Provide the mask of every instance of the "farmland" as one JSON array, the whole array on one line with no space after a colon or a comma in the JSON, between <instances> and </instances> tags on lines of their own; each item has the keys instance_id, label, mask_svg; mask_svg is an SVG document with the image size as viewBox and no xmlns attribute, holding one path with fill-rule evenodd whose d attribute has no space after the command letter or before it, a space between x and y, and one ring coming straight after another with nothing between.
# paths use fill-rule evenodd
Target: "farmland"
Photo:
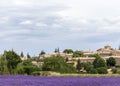
<instances>
[{"instance_id":1,"label":"farmland","mask_svg":"<svg viewBox=\"0 0 120 86\"><path fill-rule=\"evenodd\" d=\"M103 76L101 77L91 77L85 76L87 77L73 76L75 77L71 76L67 77L63 76L59 77L55 76L47 76L49 77L43 76L27 76L19 75L13 76L3 75L5 76L0 76L0 86L120 86L120 77L112 77L114 76L108 77Z\"/></svg>"}]
</instances>

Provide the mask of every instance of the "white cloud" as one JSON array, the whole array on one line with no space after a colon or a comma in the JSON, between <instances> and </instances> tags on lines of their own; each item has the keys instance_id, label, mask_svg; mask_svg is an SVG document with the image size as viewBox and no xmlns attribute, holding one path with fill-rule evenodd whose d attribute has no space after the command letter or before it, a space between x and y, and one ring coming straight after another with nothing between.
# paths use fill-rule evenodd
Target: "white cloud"
<instances>
[{"instance_id":1,"label":"white cloud","mask_svg":"<svg viewBox=\"0 0 120 86\"><path fill-rule=\"evenodd\" d=\"M52 24L51 27L57 29L57 28L61 28L63 27L59 24Z\"/></svg>"},{"instance_id":2,"label":"white cloud","mask_svg":"<svg viewBox=\"0 0 120 86\"><path fill-rule=\"evenodd\" d=\"M9 17L7 16L3 16L1 17L0 18L0 23L7 23L9 21Z\"/></svg>"},{"instance_id":3,"label":"white cloud","mask_svg":"<svg viewBox=\"0 0 120 86\"><path fill-rule=\"evenodd\" d=\"M37 22L35 25L35 26L42 27L46 27L48 25L46 24L41 22Z\"/></svg>"},{"instance_id":4,"label":"white cloud","mask_svg":"<svg viewBox=\"0 0 120 86\"><path fill-rule=\"evenodd\" d=\"M2 31L1 30L0 37L1 38L5 39L4 38L15 36L18 35L27 34L31 32L28 30L23 29L25 30L20 29L22 30L18 29L20 30L14 29L12 29L8 30L10 29Z\"/></svg>"},{"instance_id":5,"label":"white cloud","mask_svg":"<svg viewBox=\"0 0 120 86\"><path fill-rule=\"evenodd\" d=\"M19 24L24 25L29 25L33 24L33 22L29 20L25 20L27 21L23 21Z\"/></svg>"}]
</instances>

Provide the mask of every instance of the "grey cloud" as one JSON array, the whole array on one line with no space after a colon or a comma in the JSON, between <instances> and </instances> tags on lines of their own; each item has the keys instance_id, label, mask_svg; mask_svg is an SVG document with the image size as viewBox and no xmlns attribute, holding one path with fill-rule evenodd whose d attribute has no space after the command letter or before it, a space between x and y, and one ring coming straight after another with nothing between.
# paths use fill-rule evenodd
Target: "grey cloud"
<instances>
[{"instance_id":1,"label":"grey cloud","mask_svg":"<svg viewBox=\"0 0 120 86\"><path fill-rule=\"evenodd\" d=\"M74 48L74 49L86 47L84 44L85 44L89 47L91 45L95 43L97 46L98 44L99 43L103 44L106 40L111 42L114 41L119 41L119 38L116 38L116 36L119 37L120 28L119 30L120 19L118 15L118 17L108 18L101 18L100 16L100 19L94 18L93 17L88 19L86 18L70 18L70 20L66 18L63 18L63 16L59 15L59 12L63 13L61 12L66 9L68 9L62 4L58 4L54 5L53 3L51 4L48 3L44 1L41 1L45 4L36 3L40 0L35 0L35 1L35 3L31 4L34 0L30 0L30 3L23 3L23 0L22 0L20 4L18 3L12 3L12 5L6 6L5 3L8 3L5 1L6 2L1 2L0 0L0 3L4 3L4 5L5 6L0 6L1 10L0 11L0 36L2 43L3 46L7 45L7 47L14 47L20 49L18 46L23 46L26 48L30 48L28 47L35 49L35 47L42 48L42 49L46 48L47 49L50 47L55 48L53 47L58 47L58 46L66 48ZM10 43L8 46L7 43L4 44L4 42L11 42ZM30 45L34 45L33 47ZM79 46L81 45L82 47ZM53 1L55 0L51 0ZM23 8L22 6L23 4Z\"/></svg>"}]
</instances>

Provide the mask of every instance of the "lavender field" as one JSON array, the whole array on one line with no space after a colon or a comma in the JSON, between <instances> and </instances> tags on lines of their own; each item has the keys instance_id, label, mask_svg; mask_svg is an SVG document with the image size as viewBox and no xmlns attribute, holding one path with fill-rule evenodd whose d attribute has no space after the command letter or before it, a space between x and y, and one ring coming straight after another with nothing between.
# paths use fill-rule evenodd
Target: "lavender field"
<instances>
[{"instance_id":1,"label":"lavender field","mask_svg":"<svg viewBox=\"0 0 120 86\"><path fill-rule=\"evenodd\" d=\"M0 86L120 86L120 77L51 77L35 76L0 76Z\"/></svg>"}]
</instances>

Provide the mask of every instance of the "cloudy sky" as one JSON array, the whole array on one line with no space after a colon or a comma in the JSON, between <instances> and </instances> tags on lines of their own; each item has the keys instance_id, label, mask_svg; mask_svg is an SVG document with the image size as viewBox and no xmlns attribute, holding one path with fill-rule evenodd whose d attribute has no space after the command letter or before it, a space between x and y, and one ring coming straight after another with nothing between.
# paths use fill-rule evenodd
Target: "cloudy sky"
<instances>
[{"instance_id":1,"label":"cloudy sky","mask_svg":"<svg viewBox=\"0 0 120 86\"><path fill-rule=\"evenodd\" d=\"M49 53L53 52L55 48L59 47L61 51L67 48L70 48L74 50L87 50L91 49L95 50L102 47L107 44L110 44L113 48L117 48L120 44L120 0L0 0L0 53L1 53L5 50L13 49L19 53L22 51L26 53L28 52L32 55L38 55L41 50L43 50Z\"/></svg>"}]
</instances>

